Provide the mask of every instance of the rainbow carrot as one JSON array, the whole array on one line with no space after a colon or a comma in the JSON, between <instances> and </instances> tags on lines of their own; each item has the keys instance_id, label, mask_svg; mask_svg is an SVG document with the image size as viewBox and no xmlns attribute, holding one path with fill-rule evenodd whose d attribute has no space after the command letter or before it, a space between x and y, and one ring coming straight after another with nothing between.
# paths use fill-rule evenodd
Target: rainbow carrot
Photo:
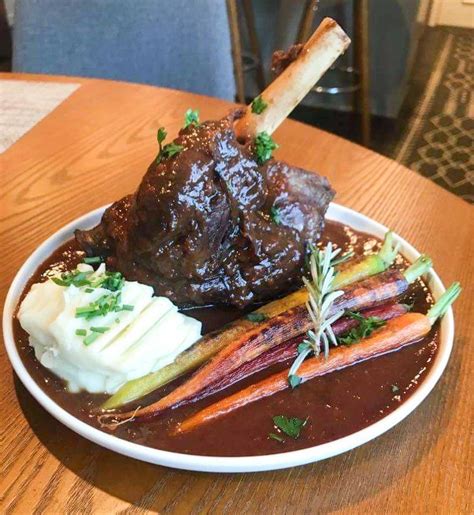
<instances>
[{"instance_id":1,"label":"rainbow carrot","mask_svg":"<svg viewBox=\"0 0 474 515\"><path fill-rule=\"evenodd\" d=\"M305 305L299 305L251 327L245 322L246 330L240 333L237 326L233 325L222 333L214 333L213 337L207 339L207 345L215 345L223 340L227 343L188 380L160 400L140 409L134 414L135 418L155 416L167 409L176 407L239 367L244 363L252 360L261 354L285 341L307 332L313 325ZM423 255L403 273L396 269L392 269L354 284L343 289L344 294L335 301L332 307L332 312L342 311L358 311L381 305L405 293L408 288L409 283L405 276L413 280L431 267L431 260ZM102 406L102 410L108 410L117 405L117 397L124 397L120 391ZM131 412L111 414L110 419L119 420L130 418Z\"/></svg>"},{"instance_id":2,"label":"rainbow carrot","mask_svg":"<svg viewBox=\"0 0 474 515\"><path fill-rule=\"evenodd\" d=\"M360 343L348 347L340 346L332 350L327 359L321 356L310 358L303 362L298 371L302 383L322 375L345 368L392 351L398 350L402 347L418 341L428 334L437 318L441 317L458 296L461 290L459 283L454 283L431 309L425 315L418 313L408 313L388 321L386 325L376 331ZM241 407L272 395L289 387L288 378L288 371L283 371L267 378L211 405L192 416L177 426L173 434L178 434L190 431Z\"/></svg>"}]
</instances>

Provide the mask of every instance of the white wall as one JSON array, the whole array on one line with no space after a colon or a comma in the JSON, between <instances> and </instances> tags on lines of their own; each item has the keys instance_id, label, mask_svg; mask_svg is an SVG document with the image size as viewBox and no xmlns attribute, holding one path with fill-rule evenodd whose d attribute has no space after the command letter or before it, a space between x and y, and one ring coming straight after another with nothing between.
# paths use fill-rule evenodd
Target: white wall
<instances>
[{"instance_id":1,"label":"white wall","mask_svg":"<svg viewBox=\"0 0 474 515\"><path fill-rule=\"evenodd\" d=\"M457 26L461 27L474 28L474 0L433 0L430 14L429 23L430 26L443 25Z\"/></svg>"}]
</instances>

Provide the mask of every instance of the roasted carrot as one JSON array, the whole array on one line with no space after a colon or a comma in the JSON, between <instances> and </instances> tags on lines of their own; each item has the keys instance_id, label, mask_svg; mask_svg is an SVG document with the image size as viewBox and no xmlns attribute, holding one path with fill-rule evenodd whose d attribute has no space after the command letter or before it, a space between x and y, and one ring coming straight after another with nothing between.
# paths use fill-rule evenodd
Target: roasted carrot
<instances>
[{"instance_id":1,"label":"roasted carrot","mask_svg":"<svg viewBox=\"0 0 474 515\"><path fill-rule=\"evenodd\" d=\"M429 333L434 322L444 314L460 293L461 289L459 283L454 283L440 298L436 304L425 315L418 313L408 313L388 321L386 325L379 329L361 342L348 347L340 346L332 350L328 358L321 356L310 358L303 362L298 371L302 383L319 376L354 365L361 362L401 348L419 340ZM288 378L288 371L283 371L217 402L200 411L177 426L173 434L187 432L248 404L272 395L289 387Z\"/></svg>"},{"instance_id":2,"label":"roasted carrot","mask_svg":"<svg viewBox=\"0 0 474 515\"><path fill-rule=\"evenodd\" d=\"M296 357L298 353L298 346L302 341L302 336L298 336L277 346L273 347L254 359L243 364L232 372L223 376L220 380L210 385L195 396L187 400L182 404L187 404L201 399L214 394L246 378L271 366ZM409 307L403 304L391 304L367 310L359 314L365 318L374 317L381 320L386 321L402 315L406 313ZM352 317L348 316L336 321L333 326L333 331L336 336L341 336L360 325L360 321Z\"/></svg>"},{"instance_id":3,"label":"roasted carrot","mask_svg":"<svg viewBox=\"0 0 474 515\"><path fill-rule=\"evenodd\" d=\"M382 246L378 253L369 255L349 261L338 268L338 272L335 278L333 286L336 290L345 286L367 278L387 270L394 261L399 249L399 245L394 245L393 240L393 231L388 231L385 236Z\"/></svg>"},{"instance_id":4,"label":"roasted carrot","mask_svg":"<svg viewBox=\"0 0 474 515\"><path fill-rule=\"evenodd\" d=\"M110 410L115 409L142 397L181 376L197 368L226 346L255 325L244 317L204 337L194 344L192 348L179 355L173 363L155 372L128 382L123 386L102 405L102 410ZM399 248L393 244L393 234L390 230L385 236L382 247L377 254L369 255L359 259L353 259L336 267L339 272L336 276L334 286L339 288L374 275L388 268L394 261ZM307 288L302 288L282 298L275 300L255 310L252 314L266 318L271 318L296 307L304 305L308 299Z\"/></svg>"},{"instance_id":5,"label":"roasted carrot","mask_svg":"<svg viewBox=\"0 0 474 515\"><path fill-rule=\"evenodd\" d=\"M307 332L313 325L305 305L299 305L250 328L246 320L246 331L239 332L238 325L235 331L230 325L231 336L218 333L213 336L219 341L218 346L224 339L225 345L187 381L158 401L135 412L133 417L138 418L155 416L167 409L177 407L185 401L195 396L201 391L242 365L275 346L294 337ZM427 270L431 265L429 258L422 257L403 273L397 269L389 270L343 289L344 294L334 302L331 312L344 311L358 311L381 305L405 293L409 285L404 274L409 273L411 279ZM132 412L112 414L110 419L119 420L130 418ZM102 409L110 409L114 396ZM208 344L214 345L215 341L208 339Z\"/></svg>"}]
</instances>

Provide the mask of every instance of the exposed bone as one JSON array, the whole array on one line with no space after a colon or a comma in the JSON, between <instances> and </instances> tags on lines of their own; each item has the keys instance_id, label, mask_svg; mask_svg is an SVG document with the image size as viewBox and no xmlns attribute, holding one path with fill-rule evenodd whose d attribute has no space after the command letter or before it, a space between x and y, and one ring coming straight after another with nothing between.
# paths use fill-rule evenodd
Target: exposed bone
<instances>
[{"instance_id":1,"label":"exposed bone","mask_svg":"<svg viewBox=\"0 0 474 515\"><path fill-rule=\"evenodd\" d=\"M268 106L261 114L252 113L251 105L247 106L244 116L236 122L235 127L237 136L242 139L254 138L258 133L265 131L269 134L273 133L289 114L300 102L350 44L350 39L340 26L332 18L325 18L304 46L297 59L293 62L262 92L261 97Z\"/></svg>"}]
</instances>

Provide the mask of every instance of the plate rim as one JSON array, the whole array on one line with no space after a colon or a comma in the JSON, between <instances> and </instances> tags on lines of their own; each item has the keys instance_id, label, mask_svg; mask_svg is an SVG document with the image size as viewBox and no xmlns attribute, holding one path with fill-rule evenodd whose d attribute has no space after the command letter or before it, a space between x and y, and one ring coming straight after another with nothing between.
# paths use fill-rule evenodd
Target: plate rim
<instances>
[{"instance_id":1,"label":"plate rim","mask_svg":"<svg viewBox=\"0 0 474 515\"><path fill-rule=\"evenodd\" d=\"M378 421L350 435L322 444L294 451L258 456L242 456L228 457L187 454L152 448L122 439L87 424L70 413L59 405L45 393L29 374L19 355L13 335L12 319L19 297L28 279L40 264L57 247L72 236L74 230L78 228L88 228L98 220L108 205L105 205L82 215L59 229L32 252L17 272L10 286L5 301L3 313L3 333L4 343L11 365L25 387L47 412L68 428L87 439L114 452L146 462L179 469L206 472L233 473L275 470L316 462L341 454L375 439L391 429L416 409L433 389L446 368L452 350L454 338L454 320L452 308L448 310L440 323L440 344L433 366L413 394L396 409ZM383 235L388 229L383 225L369 217L352 209L337 203L331 203L327 215L328 220L340 221L340 217L357 218L357 230L365 231L376 236ZM421 254L414 247L396 233L393 238L401 244L400 252L411 262ZM428 283L435 299L445 291L444 285L433 268L428 275ZM368 226L361 229L359 225ZM342 222L351 225L347 220Z\"/></svg>"}]
</instances>

